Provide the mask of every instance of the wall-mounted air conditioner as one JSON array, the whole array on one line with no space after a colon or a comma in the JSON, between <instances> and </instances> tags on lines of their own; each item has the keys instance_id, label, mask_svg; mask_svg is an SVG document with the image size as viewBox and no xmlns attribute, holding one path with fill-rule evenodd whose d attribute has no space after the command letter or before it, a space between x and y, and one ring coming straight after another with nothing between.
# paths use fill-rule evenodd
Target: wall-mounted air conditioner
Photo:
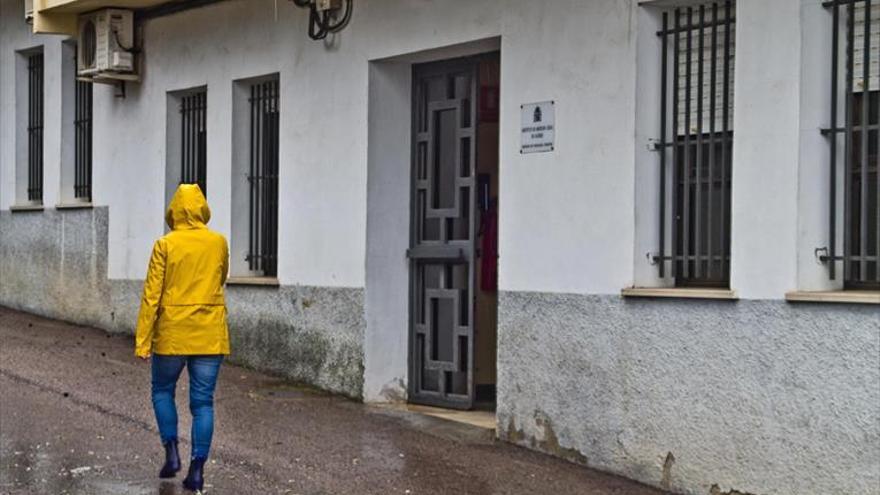
<instances>
[{"instance_id":1,"label":"wall-mounted air conditioner","mask_svg":"<svg viewBox=\"0 0 880 495\"><path fill-rule=\"evenodd\" d=\"M77 59L78 76L98 80L103 78L110 79L130 79L135 74L133 12L129 10L109 8L81 15L78 20Z\"/></svg>"},{"instance_id":2,"label":"wall-mounted air conditioner","mask_svg":"<svg viewBox=\"0 0 880 495\"><path fill-rule=\"evenodd\" d=\"M26 22L33 22L33 0L24 0L24 17Z\"/></svg>"}]
</instances>

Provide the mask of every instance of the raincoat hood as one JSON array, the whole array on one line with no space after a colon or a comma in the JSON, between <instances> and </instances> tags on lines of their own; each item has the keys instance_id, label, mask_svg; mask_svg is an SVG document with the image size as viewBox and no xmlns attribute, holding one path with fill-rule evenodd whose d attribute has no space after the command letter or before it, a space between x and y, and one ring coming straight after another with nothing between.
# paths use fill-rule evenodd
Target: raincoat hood
<instances>
[{"instance_id":1,"label":"raincoat hood","mask_svg":"<svg viewBox=\"0 0 880 495\"><path fill-rule=\"evenodd\" d=\"M210 221L211 213L207 201L200 188L197 184L181 184L175 193L169 205L166 215L166 222L171 230L176 230L202 228Z\"/></svg>"}]
</instances>

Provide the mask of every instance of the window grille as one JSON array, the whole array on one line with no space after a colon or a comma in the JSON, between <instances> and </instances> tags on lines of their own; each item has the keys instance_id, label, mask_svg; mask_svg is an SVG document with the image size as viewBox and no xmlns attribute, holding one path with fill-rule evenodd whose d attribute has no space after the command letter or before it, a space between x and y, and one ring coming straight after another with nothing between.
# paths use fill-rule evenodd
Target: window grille
<instances>
[{"instance_id":1,"label":"window grille","mask_svg":"<svg viewBox=\"0 0 880 495\"><path fill-rule=\"evenodd\" d=\"M93 103L93 87L92 82L75 80L75 98L74 121L75 156L74 165L75 169L74 184L75 197L91 201L92 193L92 125Z\"/></svg>"},{"instance_id":2,"label":"window grille","mask_svg":"<svg viewBox=\"0 0 880 495\"><path fill-rule=\"evenodd\" d=\"M28 201L42 201L43 189L43 125L44 113L43 90L44 58L42 53L28 55L28 124L27 128L28 140Z\"/></svg>"},{"instance_id":3,"label":"window grille","mask_svg":"<svg viewBox=\"0 0 880 495\"><path fill-rule=\"evenodd\" d=\"M198 184L203 192L207 197L206 180L206 168L207 136L206 132L207 92L203 90L183 96L180 103L181 125L181 162L180 182L187 184Z\"/></svg>"},{"instance_id":4,"label":"window grille","mask_svg":"<svg viewBox=\"0 0 880 495\"><path fill-rule=\"evenodd\" d=\"M277 270L279 137L279 81L275 79L250 85L250 166L248 179L250 187L250 207L249 252L247 258L250 270L261 272L266 276L277 276Z\"/></svg>"},{"instance_id":5,"label":"window grille","mask_svg":"<svg viewBox=\"0 0 880 495\"><path fill-rule=\"evenodd\" d=\"M659 151L660 157L659 254L654 257L661 277L673 276L677 286L728 286L730 270L730 204L733 133L733 75L735 18L733 1L709 3L694 7L676 8L662 14L661 47L661 95ZM672 236L667 241L667 229Z\"/></svg>"},{"instance_id":6,"label":"window grille","mask_svg":"<svg viewBox=\"0 0 880 495\"><path fill-rule=\"evenodd\" d=\"M878 170L880 142L880 110L880 81L878 67L880 53L880 0L831 0L823 4L831 10L832 28L831 93L830 127L821 131L829 138L830 150L829 185L829 243L820 259L827 264L831 279L838 279L838 263L842 263L844 288L880 289L880 269L877 264L880 257L880 174ZM842 194L843 226L837 227L840 217L838 196ZM840 185L837 181L841 166L844 184ZM838 252L841 243L843 252Z\"/></svg>"}]
</instances>

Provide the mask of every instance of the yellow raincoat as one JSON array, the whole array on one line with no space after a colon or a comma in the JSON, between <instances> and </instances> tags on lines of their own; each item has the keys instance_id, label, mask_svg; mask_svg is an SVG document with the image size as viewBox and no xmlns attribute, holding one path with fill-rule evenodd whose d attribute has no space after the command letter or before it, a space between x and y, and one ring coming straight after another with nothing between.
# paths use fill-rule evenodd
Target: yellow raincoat
<instances>
[{"instance_id":1,"label":"yellow raincoat","mask_svg":"<svg viewBox=\"0 0 880 495\"><path fill-rule=\"evenodd\" d=\"M210 218L210 209L198 185L181 184L175 194L166 213L166 221L172 231L154 243L137 323L135 354L144 358L152 353L166 355L190 355L229 354L227 316L223 286L228 273L228 246L225 237L205 227Z\"/></svg>"}]
</instances>

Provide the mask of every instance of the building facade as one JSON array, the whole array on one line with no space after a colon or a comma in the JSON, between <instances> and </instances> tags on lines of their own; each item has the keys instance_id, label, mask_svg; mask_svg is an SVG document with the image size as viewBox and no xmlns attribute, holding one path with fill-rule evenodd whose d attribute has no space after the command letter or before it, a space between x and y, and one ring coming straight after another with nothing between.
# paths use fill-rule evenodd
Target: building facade
<instances>
[{"instance_id":1,"label":"building facade","mask_svg":"<svg viewBox=\"0 0 880 495\"><path fill-rule=\"evenodd\" d=\"M679 493L870 494L880 487L880 268L878 148L880 7L863 0L644 1L640 0L464 1L357 0L348 26L318 42L308 39L309 11L271 0L202 1L197 9L136 10L131 51L140 79L116 85L77 81L77 36L33 33L20 0L0 0L0 304L117 332L132 332L151 245L164 231L164 206L178 182L199 182L213 210L210 226L230 238L229 320L234 361L368 402L415 402L455 408L494 407L499 438ZM78 2L43 2L48 14Z\"/></svg>"}]
</instances>

